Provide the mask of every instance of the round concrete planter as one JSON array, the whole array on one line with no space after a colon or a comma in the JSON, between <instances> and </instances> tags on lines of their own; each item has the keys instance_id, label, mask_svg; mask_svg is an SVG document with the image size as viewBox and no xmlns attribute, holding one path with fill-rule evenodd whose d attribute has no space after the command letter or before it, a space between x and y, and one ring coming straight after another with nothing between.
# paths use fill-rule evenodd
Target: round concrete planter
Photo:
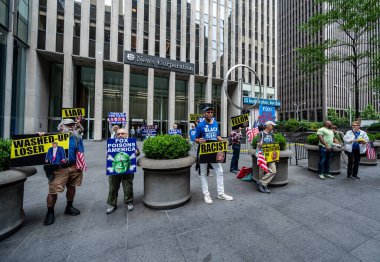
<instances>
[{"instance_id":1,"label":"round concrete planter","mask_svg":"<svg viewBox=\"0 0 380 262\"><path fill-rule=\"evenodd\" d=\"M375 159L368 159L366 155L365 157L361 157L360 161L360 165L364 165L373 166L377 165L377 158ZM380 143L375 141L374 144L375 150L376 148L377 155L378 157L378 153L380 150Z\"/></svg>"},{"instance_id":2,"label":"round concrete planter","mask_svg":"<svg viewBox=\"0 0 380 262\"><path fill-rule=\"evenodd\" d=\"M142 167L144 171L144 192L143 201L146 206L156 209L168 209L180 206L186 203L190 198L190 167L196 162L196 158L193 156L189 156L184 158L167 160L159 160L143 157L138 160L138 166Z\"/></svg>"},{"instance_id":3,"label":"round concrete planter","mask_svg":"<svg viewBox=\"0 0 380 262\"><path fill-rule=\"evenodd\" d=\"M33 175L37 172L36 168L32 167L22 167L14 169L0 172L0 236L0 240L4 238L10 234L16 231L22 224L24 220L23 202L24 190L24 183L29 176Z\"/></svg>"},{"instance_id":4,"label":"round concrete planter","mask_svg":"<svg viewBox=\"0 0 380 262\"><path fill-rule=\"evenodd\" d=\"M280 160L277 164L276 162L276 167L277 171L275 176L271 182L270 182L269 186L283 186L287 185L288 181L288 162L289 158L293 154L291 150L283 150L285 151L280 151ZM255 155L256 150L254 149L250 149L247 151L251 154L252 158L252 163L253 177L256 181L258 179L259 169L257 165L257 159Z\"/></svg>"},{"instance_id":5,"label":"round concrete planter","mask_svg":"<svg viewBox=\"0 0 380 262\"><path fill-rule=\"evenodd\" d=\"M379 146L377 147L376 148L377 158L380 159L380 146ZM380 140L375 140L375 144L376 143L380 145Z\"/></svg>"},{"instance_id":6,"label":"round concrete planter","mask_svg":"<svg viewBox=\"0 0 380 262\"><path fill-rule=\"evenodd\" d=\"M308 169L314 172L318 172L319 160L320 160L319 151L319 146L315 145L305 144L304 146L306 150L307 148L308 154ZM340 156L342 151L344 151L343 147L339 148L334 147L332 148L333 152L333 157L330 163L330 173L335 175L339 175L341 171L341 158Z\"/></svg>"}]
</instances>

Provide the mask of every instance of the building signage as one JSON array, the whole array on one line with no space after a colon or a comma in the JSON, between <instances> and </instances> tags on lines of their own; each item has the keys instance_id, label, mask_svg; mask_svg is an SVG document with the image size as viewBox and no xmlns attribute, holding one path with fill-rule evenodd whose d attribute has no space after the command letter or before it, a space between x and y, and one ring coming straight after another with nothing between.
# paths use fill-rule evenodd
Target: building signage
<instances>
[{"instance_id":1,"label":"building signage","mask_svg":"<svg viewBox=\"0 0 380 262\"><path fill-rule=\"evenodd\" d=\"M271 106L280 107L281 105L281 104L280 100L264 99L260 99L258 104L260 105L264 105ZM243 102L244 104L248 104L252 105L256 103L258 99L259 98L247 97L243 97Z\"/></svg>"},{"instance_id":2,"label":"building signage","mask_svg":"<svg viewBox=\"0 0 380 262\"><path fill-rule=\"evenodd\" d=\"M160 57L152 56L128 51L124 50L124 63L133 65L153 68L172 71L190 74L194 74L194 64L181 61L168 59Z\"/></svg>"}]
</instances>

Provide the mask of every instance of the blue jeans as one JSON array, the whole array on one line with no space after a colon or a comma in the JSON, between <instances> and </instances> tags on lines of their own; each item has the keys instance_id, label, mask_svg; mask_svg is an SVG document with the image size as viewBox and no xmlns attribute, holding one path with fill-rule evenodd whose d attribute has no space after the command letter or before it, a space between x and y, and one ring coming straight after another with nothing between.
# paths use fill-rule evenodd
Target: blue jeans
<instances>
[{"instance_id":1,"label":"blue jeans","mask_svg":"<svg viewBox=\"0 0 380 262\"><path fill-rule=\"evenodd\" d=\"M329 174L329 168L330 162L333 156L333 152L331 151L326 151L326 148L321 146L319 146L319 150L320 158L318 172L319 170L319 174Z\"/></svg>"},{"instance_id":2,"label":"blue jeans","mask_svg":"<svg viewBox=\"0 0 380 262\"><path fill-rule=\"evenodd\" d=\"M239 145L237 144L233 144L232 147L233 151L233 155L231 160L230 171L237 170L238 170L238 164L240 152L240 143Z\"/></svg>"}]
</instances>

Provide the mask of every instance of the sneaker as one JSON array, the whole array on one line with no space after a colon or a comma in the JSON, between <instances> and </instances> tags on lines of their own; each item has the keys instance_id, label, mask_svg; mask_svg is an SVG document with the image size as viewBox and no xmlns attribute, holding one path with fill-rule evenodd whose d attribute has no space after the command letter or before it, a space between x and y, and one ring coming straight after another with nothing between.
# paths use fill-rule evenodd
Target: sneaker
<instances>
[{"instance_id":1,"label":"sneaker","mask_svg":"<svg viewBox=\"0 0 380 262\"><path fill-rule=\"evenodd\" d=\"M319 178L323 180L325 180L326 179L324 175L323 174L319 174Z\"/></svg>"},{"instance_id":2,"label":"sneaker","mask_svg":"<svg viewBox=\"0 0 380 262\"><path fill-rule=\"evenodd\" d=\"M335 177L334 176L330 174L326 174L325 176L331 179L335 179Z\"/></svg>"},{"instance_id":3,"label":"sneaker","mask_svg":"<svg viewBox=\"0 0 380 262\"><path fill-rule=\"evenodd\" d=\"M218 196L217 197L222 200L232 201L233 199L233 197L228 195L224 193L222 194L218 194Z\"/></svg>"},{"instance_id":4,"label":"sneaker","mask_svg":"<svg viewBox=\"0 0 380 262\"><path fill-rule=\"evenodd\" d=\"M208 194L206 195L204 195L204 200L206 204L212 204L212 199L210 195Z\"/></svg>"},{"instance_id":5,"label":"sneaker","mask_svg":"<svg viewBox=\"0 0 380 262\"><path fill-rule=\"evenodd\" d=\"M77 209L71 206L71 207L66 206L64 214L71 215L71 216L75 216L80 214L80 210Z\"/></svg>"},{"instance_id":6,"label":"sneaker","mask_svg":"<svg viewBox=\"0 0 380 262\"><path fill-rule=\"evenodd\" d=\"M110 214L116 210L117 208L117 206L109 205L108 209L106 210L106 214Z\"/></svg>"},{"instance_id":7,"label":"sneaker","mask_svg":"<svg viewBox=\"0 0 380 262\"><path fill-rule=\"evenodd\" d=\"M353 179L352 176L347 176L346 180L347 179L348 180L352 180Z\"/></svg>"},{"instance_id":8,"label":"sneaker","mask_svg":"<svg viewBox=\"0 0 380 262\"><path fill-rule=\"evenodd\" d=\"M238 171L234 170L230 170L230 173L238 173Z\"/></svg>"},{"instance_id":9,"label":"sneaker","mask_svg":"<svg viewBox=\"0 0 380 262\"><path fill-rule=\"evenodd\" d=\"M45 226L53 224L55 220L54 211L53 213L49 213L49 211L46 215L43 223Z\"/></svg>"},{"instance_id":10,"label":"sneaker","mask_svg":"<svg viewBox=\"0 0 380 262\"><path fill-rule=\"evenodd\" d=\"M132 211L134 209L134 205L132 202L127 204L127 209L128 211Z\"/></svg>"},{"instance_id":11,"label":"sneaker","mask_svg":"<svg viewBox=\"0 0 380 262\"><path fill-rule=\"evenodd\" d=\"M267 188L269 187L264 187L265 193L271 193L271 191Z\"/></svg>"},{"instance_id":12,"label":"sneaker","mask_svg":"<svg viewBox=\"0 0 380 262\"><path fill-rule=\"evenodd\" d=\"M360 180L360 177L356 176L353 176L352 179L355 180Z\"/></svg>"},{"instance_id":13,"label":"sneaker","mask_svg":"<svg viewBox=\"0 0 380 262\"><path fill-rule=\"evenodd\" d=\"M209 177L213 177L213 174L212 173L208 173L207 176Z\"/></svg>"}]
</instances>

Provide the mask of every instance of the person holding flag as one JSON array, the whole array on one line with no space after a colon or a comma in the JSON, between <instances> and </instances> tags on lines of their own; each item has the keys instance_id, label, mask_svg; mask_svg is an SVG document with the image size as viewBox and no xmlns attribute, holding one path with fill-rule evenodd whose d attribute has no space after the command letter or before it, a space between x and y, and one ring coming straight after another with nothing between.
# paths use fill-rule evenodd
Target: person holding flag
<instances>
[{"instance_id":1,"label":"person holding flag","mask_svg":"<svg viewBox=\"0 0 380 262\"><path fill-rule=\"evenodd\" d=\"M248 142L251 142L254 137L259 133L258 122L259 121L255 121L254 124L253 128L251 129L250 130L248 126L246 129L246 134L248 138Z\"/></svg>"},{"instance_id":2,"label":"person holding flag","mask_svg":"<svg viewBox=\"0 0 380 262\"><path fill-rule=\"evenodd\" d=\"M258 181L255 182L260 192L265 193L271 193L267 186L272 180L276 174L276 162L267 163L263 154L261 148L263 144L271 144L275 143L274 135L272 132L276 124L270 120L265 123L265 129L258 134L258 139L257 148L259 151L257 158L258 159L257 163L259 167L259 174Z\"/></svg>"},{"instance_id":3,"label":"person holding flag","mask_svg":"<svg viewBox=\"0 0 380 262\"><path fill-rule=\"evenodd\" d=\"M213 115L213 108L209 106L203 109L205 120L198 124L196 131L196 143L202 144L208 141L222 141L224 140L220 135L218 124L212 117ZM224 184L223 171L221 163L211 163L212 166L216 174L218 198L223 200L232 201L233 197L228 195L224 193ZM204 195L204 200L206 204L212 204L212 199L209 192L208 188L208 184L206 175L207 163L200 163L200 176L202 188L202 191Z\"/></svg>"}]
</instances>

